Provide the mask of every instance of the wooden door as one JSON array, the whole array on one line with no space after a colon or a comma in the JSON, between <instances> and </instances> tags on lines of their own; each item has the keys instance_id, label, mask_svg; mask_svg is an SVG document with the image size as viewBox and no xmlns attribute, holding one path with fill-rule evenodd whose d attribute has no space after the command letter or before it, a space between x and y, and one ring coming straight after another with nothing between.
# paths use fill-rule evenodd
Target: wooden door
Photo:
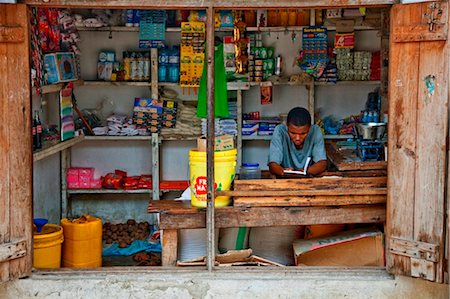
<instances>
[{"instance_id":1,"label":"wooden door","mask_svg":"<svg viewBox=\"0 0 450 299\"><path fill-rule=\"evenodd\" d=\"M448 89L449 81L448 2L430 2L404 5L399 4L392 7L391 16L389 74L388 181L387 238L387 268L390 273L422 278L430 281L443 282L444 276L445 216L446 212L445 207L446 171L447 167L446 144L448 133Z\"/></svg>"},{"instance_id":2,"label":"wooden door","mask_svg":"<svg viewBox=\"0 0 450 299\"><path fill-rule=\"evenodd\" d=\"M30 83L29 51L27 11L26 5L0 4L0 173L0 283L31 274L32 260L32 147L31 140Z\"/></svg>"}]
</instances>

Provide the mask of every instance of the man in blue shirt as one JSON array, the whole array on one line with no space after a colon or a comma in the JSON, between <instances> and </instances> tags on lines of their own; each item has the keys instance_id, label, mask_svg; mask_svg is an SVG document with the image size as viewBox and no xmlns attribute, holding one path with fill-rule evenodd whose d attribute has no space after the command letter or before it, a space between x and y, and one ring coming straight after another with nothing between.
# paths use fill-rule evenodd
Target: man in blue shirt
<instances>
[{"instance_id":1,"label":"man in blue shirt","mask_svg":"<svg viewBox=\"0 0 450 299\"><path fill-rule=\"evenodd\" d=\"M317 175L326 170L327 164L327 159L325 149L323 136L320 129L317 125L311 125L311 114L304 108L296 107L289 112L287 118L286 125L282 124L278 125L274 131L270 146L269 155L269 169L272 174L279 176L285 175L285 170L303 170L308 157L310 157L312 162L307 169L307 175Z\"/></svg>"}]
</instances>

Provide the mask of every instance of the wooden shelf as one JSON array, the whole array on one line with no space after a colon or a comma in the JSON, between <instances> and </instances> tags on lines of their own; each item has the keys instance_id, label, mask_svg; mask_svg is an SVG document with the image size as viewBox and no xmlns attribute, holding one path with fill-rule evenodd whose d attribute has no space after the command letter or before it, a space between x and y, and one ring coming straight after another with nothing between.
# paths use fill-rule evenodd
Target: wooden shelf
<instances>
[{"instance_id":1,"label":"wooden shelf","mask_svg":"<svg viewBox=\"0 0 450 299\"><path fill-rule=\"evenodd\" d=\"M169 141L174 141L191 140L197 140L198 137L201 137L199 136L189 136L173 134L161 134L160 136L160 140Z\"/></svg>"},{"instance_id":2,"label":"wooden shelf","mask_svg":"<svg viewBox=\"0 0 450 299\"><path fill-rule=\"evenodd\" d=\"M302 29L308 26L279 26L277 27L247 27L247 31L252 32L283 32L302 31ZM358 31L367 30L380 30L380 28L379 27L367 26L356 26L355 25L354 30ZM337 27L333 26L323 26L326 27L328 31L335 31Z\"/></svg>"},{"instance_id":3,"label":"wooden shelf","mask_svg":"<svg viewBox=\"0 0 450 299\"><path fill-rule=\"evenodd\" d=\"M364 81L337 81L336 83L324 82L320 82L316 81L315 80L314 85L319 86L325 85L327 86L346 85L380 85L381 83L381 81L375 81L368 80Z\"/></svg>"},{"instance_id":4,"label":"wooden shelf","mask_svg":"<svg viewBox=\"0 0 450 299\"><path fill-rule=\"evenodd\" d=\"M151 86L151 82L124 81L96 81L92 80L94 81L84 81L84 85L87 86L125 86L144 87L149 87Z\"/></svg>"},{"instance_id":5,"label":"wooden shelf","mask_svg":"<svg viewBox=\"0 0 450 299\"><path fill-rule=\"evenodd\" d=\"M150 141L152 137L150 136L116 136L103 135L99 136L85 136L85 140L92 141Z\"/></svg>"},{"instance_id":6,"label":"wooden shelf","mask_svg":"<svg viewBox=\"0 0 450 299\"><path fill-rule=\"evenodd\" d=\"M51 142L45 143L43 144L43 148L33 153L33 162L35 162L57 153L61 151L71 147L80 142L84 140L84 136L78 136L63 142L55 142L57 143Z\"/></svg>"},{"instance_id":7,"label":"wooden shelf","mask_svg":"<svg viewBox=\"0 0 450 299\"><path fill-rule=\"evenodd\" d=\"M152 193L152 189L138 189L134 190L114 189L67 189L68 194L147 194Z\"/></svg>"},{"instance_id":8,"label":"wooden shelf","mask_svg":"<svg viewBox=\"0 0 450 299\"><path fill-rule=\"evenodd\" d=\"M106 27L77 27L78 32L79 31L98 32L139 32L139 27L113 26L108 26ZM179 27L166 27L166 32L181 32L181 28ZM218 32L226 32L233 31L233 28L216 28L215 31Z\"/></svg>"},{"instance_id":9,"label":"wooden shelf","mask_svg":"<svg viewBox=\"0 0 450 299\"><path fill-rule=\"evenodd\" d=\"M82 80L76 80L74 81L66 82L51 84L42 86L41 89L41 93L43 94L47 94L59 92L66 84L71 82L75 85L73 86L80 86L84 84L84 81ZM37 95L37 93L36 88L33 88L33 92L32 90L33 95Z\"/></svg>"}]
</instances>

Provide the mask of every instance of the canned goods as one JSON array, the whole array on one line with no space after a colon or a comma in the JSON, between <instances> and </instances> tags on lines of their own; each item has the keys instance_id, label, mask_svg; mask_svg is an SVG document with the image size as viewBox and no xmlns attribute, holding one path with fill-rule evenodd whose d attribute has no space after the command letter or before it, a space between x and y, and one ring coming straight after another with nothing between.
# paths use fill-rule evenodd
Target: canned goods
<instances>
[{"instance_id":1,"label":"canned goods","mask_svg":"<svg viewBox=\"0 0 450 299\"><path fill-rule=\"evenodd\" d=\"M274 47L267 47L267 58L268 58L270 59L274 57Z\"/></svg>"},{"instance_id":2,"label":"canned goods","mask_svg":"<svg viewBox=\"0 0 450 299\"><path fill-rule=\"evenodd\" d=\"M254 78L254 82L262 82L262 77L259 77L255 76Z\"/></svg>"},{"instance_id":3,"label":"canned goods","mask_svg":"<svg viewBox=\"0 0 450 299\"><path fill-rule=\"evenodd\" d=\"M260 58L260 49L259 47L255 47L254 49L253 47L253 53L250 54L253 54L255 58Z\"/></svg>"},{"instance_id":4,"label":"canned goods","mask_svg":"<svg viewBox=\"0 0 450 299\"><path fill-rule=\"evenodd\" d=\"M255 70L255 66L253 65L248 65L248 71L250 72Z\"/></svg>"},{"instance_id":5,"label":"canned goods","mask_svg":"<svg viewBox=\"0 0 450 299\"><path fill-rule=\"evenodd\" d=\"M255 71L263 71L264 67L263 65L255 65L254 68Z\"/></svg>"},{"instance_id":6,"label":"canned goods","mask_svg":"<svg viewBox=\"0 0 450 299\"><path fill-rule=\"evenodd\" d=\"M264 65L263 69L269 71L273 72L274 68L274 59L268 59L264 60Z\"/></svg>"},{"instance_id":7,"label":"canned goods","mask_svg":"<svg viewBox=\"0 0 450 299\"><path fill-rule=\"evenodd\" d=\"M258 71L259 70L255 70L255 77L262 77L263 75L263 71L262 70Z\"/></svg>"},{"instance_id":8,"label":"canned goods","mask_svg":"<svg viewBox=\"0 0 450 299\"><path fill-rule=\"evenodd\" d=\"M255 46L258 47L262 47L263 45L262 41L260 40L256 40L255 42Z\"/></svg>"},{"instance_id":9,"label":"canned goods","mask_svg":"<svg viewBox=\"0 0 450 299\"><path fill-rule=\"evenodd\" d=\"M260 58L265 59L267 59L267 48L263 47L260 48L260 52L259 55L260 53Z\"/></svg>"}]
</instances>

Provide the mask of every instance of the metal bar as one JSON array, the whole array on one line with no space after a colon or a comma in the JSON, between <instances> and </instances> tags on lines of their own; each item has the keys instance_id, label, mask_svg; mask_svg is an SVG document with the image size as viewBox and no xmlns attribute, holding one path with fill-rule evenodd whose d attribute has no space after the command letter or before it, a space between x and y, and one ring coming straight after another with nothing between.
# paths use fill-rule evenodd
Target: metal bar
<instances>
[{"instance_id":1,"label":"metal bar","mask_svg":"<svg viewBox=\"0 0 450 299\"><path fill-rule=\"evenodd\" d=\"M242 164L242 112L242 90L237 90L237 133L238 131L237 138L237 146L236 144L237 150L237 167L236 171L239 172Z\"/></svg>"},{"instance_id":2,"label":"metal bar","mask_svg":"<svg viewBox=\"0 0 450 299\"><path fill-rule=\"evenodd\" d=\"M214 186L214 143L215 139L214 104L214 52L215 48L214 41L214 8L210 5L207 9L206 40L207 46L206 51L207 57L206 61L207 65L207 220L207 233L208 239L207 250L207 265L209 273L213 270L215 261L214 234L214 205L215 201Z\"/></svg>"},{"instance_id":3,"label":"metal bar","mask_svg":"<svg viewBox=\"0 0 450 299\"><path fill-rule=\"evenodd\" d=\"M315 122L314 116L315 112L315 86L313 81L308 87L307 85L308 95L308 109L311 115L311 121L313 125Z\"/></svg>"},{"instance_id":4,"label":"metal bar","mask_svg":"<svg viewBox=\"0 0 450 299\"><path fill-rule=\"evenodd\" d=\"M152 139L151 143L152 149L152 199L154 200L158 200L160 199L159 188L159 137L157 133L152 133Z\"/></svg>"}]
</instances>

